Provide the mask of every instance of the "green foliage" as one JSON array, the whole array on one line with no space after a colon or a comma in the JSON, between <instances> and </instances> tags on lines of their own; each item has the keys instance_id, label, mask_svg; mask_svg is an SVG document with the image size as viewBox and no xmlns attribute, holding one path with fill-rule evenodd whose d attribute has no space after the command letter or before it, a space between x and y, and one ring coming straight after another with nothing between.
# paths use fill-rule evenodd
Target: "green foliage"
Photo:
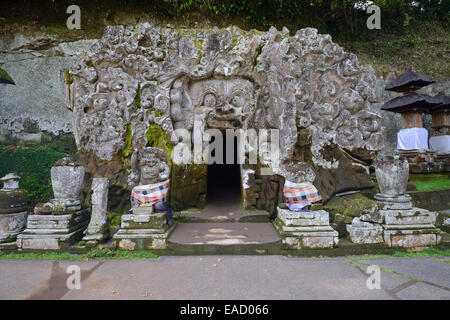
<instances>
[{"instance_id":1,"label":"green foliage","mask_svg":"<svg viewBox=\"0 0 450 320\"><path fill-rule=\"evenodd\" d=\"M10 145L8 146L0 146L0 177L8 173L15 172L21 177L20 183L20 187L27 190L29 203L33 204L37 202L45 202L52 198L53 194L51 185L50 170L53 164L59 159L68 155L47 147L39 146L16 146Z\"/></svg>"},{"instance_id":2,"label":"green foliage","mask_svg":"<svg viewBox=\"0 0 450 320\"><path fill-rule=\"evenodd\" d=\"M120 226L121 220L121 216L120 214L110 213L112 214L108 214L107 218L109 225L112 229L114 229L118 230Z\"/></svg>"},{"instance_id":3,"label":"green foliage","mask_svg":"<svg viewBox=\"0 0 450 320\"><path fill-rule=\"evenodd\" d=\"M0 69L0 79L4 79L11 82L13 85L14 83L14 81L13 80L6 71L1 68Z\"/></svg>"},{"instance_id":4,"label":"green foliage","mask_svg":"<svg viewBox=\"0 0 450 320\"><path fill-rule=\"evenodd\" d=\"M417 188L420 191L438 189L446 188L450 188L450 174L410 174L409 179L414 182Z\"/></svg>"}]
</instances>

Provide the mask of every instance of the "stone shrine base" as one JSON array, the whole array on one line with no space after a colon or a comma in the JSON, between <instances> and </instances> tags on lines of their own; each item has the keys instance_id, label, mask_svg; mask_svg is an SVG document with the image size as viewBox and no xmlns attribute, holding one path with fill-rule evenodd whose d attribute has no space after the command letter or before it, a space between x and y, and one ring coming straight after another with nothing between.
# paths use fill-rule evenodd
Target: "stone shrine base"
<instances>
[{"instance_id":1,"label":"stone shrine base","mask_svg":"<svg viewBox=\"0 0 450 320\"><path fill-rule=\"evenodd\" d=\"M407 194L396 196L377 194L375 198L382 209L375 213L362 215L361 217L353 219L352 224L346 226L353 243L361 244L386 243L389 247L404 248L408 248L418 250L432 246L437 246L441 240L441 233L439 229L435 227L436 217L435 213L424 209L413 207L411 203L411 197Z\"/></svg>"},{"instance_id":2,"label":"stone shrine base","mask_svg":"<svg viewBox=\"0 0 450 320\"><path fill-rule=\"evenodd\" d=\"M329 224L329 216L328 212L321 210L306 212L296 212L278 207L277 210L277 217L273 222L282 239L282 244L287 247L296 249L307 248L331 248L335 246L339 243L338 232L333 229Z\"/></svg>"},{"instance_id":3,"label":"stone shrine base","mask_svg":"<svg viewBox=\"0 0 450 320\"><path fill-rule=\"evenodd\" d=\"M152 207L139 207L133 209L133 214L122 214L120 229L113 237L113 246L118 249L131 250L159 249L163 249L167 248L167 239L172 229L167 226L165 213L153 213Z\"/></svg>"},{"instance_id":4,"label":"stone shrine base","mask_svg":"<svg viewBox=\"0 0 450 320\"><path fill-rule=\"evenodd\" d=\"M18 235L22 232L26 225L27 211L24 212L0 214L0 250L13 250L17 249L16 239Z\"/></svg>"},{"instance_id":5,"label":"stone shrine base","mask_svg":"<svg viewBox=\"0 0 450 320\"><path fill-rule=\"evenodd\" d=\"M82 209L69 214L47 215L34 215L28 216L27 223L27 227L22 234L18 235L17 240L17 246L24 250L59 250L66 249L82 239L84 230L86 229L90 218L89 209Z\"/></svg>"}]
</instances>

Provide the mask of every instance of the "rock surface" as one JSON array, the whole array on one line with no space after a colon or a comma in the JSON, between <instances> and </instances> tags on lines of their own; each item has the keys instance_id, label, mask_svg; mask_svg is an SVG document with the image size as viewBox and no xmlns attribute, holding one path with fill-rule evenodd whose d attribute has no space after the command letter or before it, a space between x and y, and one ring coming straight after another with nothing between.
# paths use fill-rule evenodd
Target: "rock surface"
<instances>
[{"instance_id":1,"label":"rock surface","mask_svg":"<svg viewBox=\"0 0 450 320\"><path fill-rule=\"evenodd\" d=\"M279 129L278 137L271 134L268 138L279 144L280 154L277 160L289 171L281 170L282 177L294 175L296 179L310 179L315 175L325 200L341 190L356 190L373 187L363 160L367 160L382 147L382 118L375 104L379 99L375 90L375 77L372 70L361 67L355 55L344 52L342 48L332 42L330 35L322 35L312 28L303 29L290 36L287 28L279 31L274 28L265 33L244 31L235 27L207 30L176 29L169 27L158 27L144 23L134 26L111 26L106 28L102 39L95 43L87 54L80 55L68 72L72 81L65 85L66 101L73 114L75 140L79 149L90 158L92 153L98 161L111 161L123 157L123 166L129 169L126 159L132 150L150 146L165 149L168 159L175 145L190 143L189 138L186 142L180 130L184 129L196 139L194 128L198 127L202 133L207 129ZM198 203L204 190L199 186L193 198ZM156 127L166 135L157 139L152 131ZM308 168L304 173L299 172L298 166ZM117 175L111 174L111 181L117 180ZM275 208L277 203L264 205ZM270 163L271 168L276 168L276 163ZM248 200L256 202L257 196Z\"/></svg>"},{"instance_id":2,"label":"rock surface","mask_svg":"<svg viewBox=\"0 0 450 320\"><path fill-rule=\"evenodd\" d=\"M28 34L22 33L4 35L0 37L0 63L13 79L16 85L0 85L0 138L10 134L20 139L23 135L37 134L42 131L57 135L63 132L72 132L72 119L70 111L65 107L63 89L60 79L62 70L69 68L74 61L76 55L87 51L94 42L93 40L84 40L69 42L41 33ZM37 141L41 140L36 137L31 138Z\"/></svg>"}]
</instances>

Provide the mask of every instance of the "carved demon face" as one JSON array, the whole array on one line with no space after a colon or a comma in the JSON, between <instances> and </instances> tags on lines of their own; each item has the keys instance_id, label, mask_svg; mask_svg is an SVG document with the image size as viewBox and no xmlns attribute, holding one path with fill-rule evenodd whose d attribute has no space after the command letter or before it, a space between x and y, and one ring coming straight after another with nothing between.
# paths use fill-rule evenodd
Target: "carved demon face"
<instances>
[{"instance_id":1,"label":"carved demon face","mask_svg":"<svg viewBox=\"0 0 450 320\"><path fill-rule=\"evenodd\" d=\"M255 101L253 84L249 81L244 79L236 78L237 79L220 80L216 79L196 82L191 85L190 90L190 95L195 108L199 108L206 116L206 122L210 128L225 129L233 129L242 127L245 120L249 118L254 108Z\"/></svg>"}]
</instances>

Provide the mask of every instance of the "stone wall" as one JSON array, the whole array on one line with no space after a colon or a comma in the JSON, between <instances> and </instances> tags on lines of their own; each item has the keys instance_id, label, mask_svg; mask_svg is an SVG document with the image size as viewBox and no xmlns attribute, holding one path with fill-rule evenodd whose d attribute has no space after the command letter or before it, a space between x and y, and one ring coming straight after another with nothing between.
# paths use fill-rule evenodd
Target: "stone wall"
<instances>
[{"instance_id":1,"label":"stone wall","mask_svg":"<svg viewBox=\"0 0 450 320\"><path fill-rule=\"evenodd\" d=\"M407 192L412 198L413 205L416 207L423 208L434 211L447 210L450 206L450 188L446 189L441 189L421 191L413 191Z\"/></svg>"},{"instance_id":2,"label":"stone wall","mask_svg":"<svg viewBox=\"0 0 450 320\"><path fill-rule=\"evenodd\" d=\"M17 85L0 85L0 140L4 141L10 136L27 141L40 142L42 133L50 133L54 135L73 132L73 114L66 106L64 92L73 81L73 77L66 72L78 60L79 65L83 57L88 55L91 47L97 40L66 41L60 38L41 33L14 33L0 36L0 66L10 74ZM230 63L242 59L235 75L253 77L259 90L267 80L262 80L261 74L266 72L264 64L271 58L270 53L285 50L297 50L293 47L289 49L286 39L290 38L285 30L268 32L264 34L256 32L249 38L246 32L233 29L230 41L231 48L237 47L228 53L234 59L218 62L223 64L222 76L227 77L227 69L233 74L235 66ZM316 182L326 201L336 192L356 188L372 188L372 182L368 179L364 162L369 159L369 155L334 149L316 162L329 163L327 156L340 159L338 167L324 170L318 165L314 168L319 174ZM148 138L148 131L146 127L132 126L124 126L122 153L106 161L88 153L85 158L85 165L93 170L87 176L91 178L97 174L110 176L112 183L110 192L116 195L119 202L110 204L121 212L125 211L128 203L128 194L126 181L128 164L127 158L133 151L130 147L140 138L135 133L140 130ZM304 145L302 124L297 123L297 133L289 132L289 112L272 115L262 127L279 127L287 138L284 143L298 142L292 150L284 150L297 160L309 162L319 155L317 147L312 150L316 153L311 155L311 141ZM248 191L248 202L254 207L270 209L280 192L275 178L262 176L253 178L254 183ZM188 52L196 57L199 65L202 59L209 59L209 31L198 34L192 33L183 40ZM191 176L196 182L194 187L181 185L172 194L174 201L179 201L181 206L192 204L183 204L179 195L186 193L196 194L190 201L200 206L204 201L205 181L192 174ZM401 125L399 116L392 113L385 113L383 117L385 147L395 149L397 131ZM392 98L392 94L384 91L384 85L395 75L390 75L386 79L378 78L373 84L378 101L374 100L365 106L377 112L383 103ZM440 91L450 94L450 84L448 80L422 89L429 94L434 94ZM333 95L333 90L339 90L331 78L324 82L321 94L327 99ZM329 111L316 106L313 113L321 114L323 119L318 118L313 121L326 125ZM162 137L158 137L156 143L158 147L165 146L167 142ZM262 41L271 49L264 50L256 44ZM354 96L348 96L345 103L355 104ZM225 42L218 46L225 46L229 31L217 33L225 36ZM276 104L281 102L271 98L267 95L268 102ZM172 172L172 178L184 173L178 170ZM146 93L140 88L135 90L144 98ZM244 71L246 65L260 71ZM351 72L352 57L348 63L348 70L343 72ZM429 127L431 121L425 116L424 123ZM269 81L282 83L275 76ZM349 170L355 173L351 175L340 174ZM320 136L320 130L315 130L314 137ZM132 136L131 143L127 142L129 132ZM260 196L265 193L269 194L267 200ZM318 62L305 59L306 64ZM275 86L271 87L267 85L268 90L275 90ZM321 41L328 43L326 35ZM290 91L287 86L279 90ZM281 115L281 123L276 122ZM316 140L315 145L323 143ZM289 51L284 57L290 57ZM280 63L280 70L285 67ZM169 87L171 94L174 89ZM255 121L261 121L261 116ZM193 40L191 45L188 41Z\"/></svg>"},{"instance_id":3,"label":"stone wall","mask_svg":"<svg viewBox=\"0 0 450 320\"><path fill-rule=\"evenodd\" d=\"M72 65L76 55L87 51L92 44L94 40L83 40L71 42L65 42L52 36L40 33L27 34L23 33L14 33L0 36L0 66L14 79L15 85L0 85L0 141L5 141L6 138L11 136L22 140L40 143L42 131L53 135L72 132L72 113L65 107L63 89L60 79L62 70L66 69Z\"/></svg>"},{"instance_id":4,"label":"stone wall","mask_svg":"<svg viewBox=\"0 0 450 320\"><path fill-rule=\"evenodd\" d=\"M65 107L63 89L60 79L62 70L68 69L73 63L77 55L88 50L97 40L88 40L70 41L40 32L30 33L0 34L0 62L1 68L7 71L12 77L17 85L0 85L0 141L4 141L9 136L14 136L22 140L39 142L41 132L57 135L62 132L72 133L72 113ZM401 128L401 118L397 113L384 112L385 142L390 150L396 147L396 134ZM376 89L381 99L379 107L390 99L396 94L384 90L385 84L396 76L392 73L383 78L376 78ZM419 91L419 92L433 95L442 91L449 96L450 92L450 80L442 80ZM424 126L430 130L431 124L431 117L427 115L424 118Z\"/></svg>"}]
</instances>

